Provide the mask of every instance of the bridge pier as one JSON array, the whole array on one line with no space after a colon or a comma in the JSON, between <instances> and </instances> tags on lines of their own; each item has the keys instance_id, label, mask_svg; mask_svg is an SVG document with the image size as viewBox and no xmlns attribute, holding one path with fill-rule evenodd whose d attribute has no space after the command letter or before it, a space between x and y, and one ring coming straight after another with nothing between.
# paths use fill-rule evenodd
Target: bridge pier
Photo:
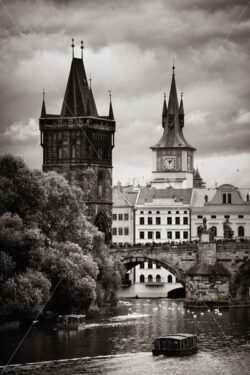
<instances>
[{"instance_id":1,"label":"bridge pier","mask_svg":"<svg viewBox=\"0 0 250 375\"><path fill-rule=\"evenodd\" d=\"M198 245L197 264L187 271L186 284L186 299L185 306L197 306L204 307L216 305L221 305L226 306L229 304L230 288L230 272L221 264L217 260L216 243L201 243Z\"/></svg>"}]
</instances>

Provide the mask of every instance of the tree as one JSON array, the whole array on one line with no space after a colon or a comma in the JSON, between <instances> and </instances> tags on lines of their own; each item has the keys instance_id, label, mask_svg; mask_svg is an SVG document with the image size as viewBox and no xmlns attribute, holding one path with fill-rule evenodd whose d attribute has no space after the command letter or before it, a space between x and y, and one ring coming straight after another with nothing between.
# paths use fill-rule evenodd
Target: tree
<instances>
[{"instance_id":1,"label":"tree","mask_svg":"<svg viewBox=\"0 0 250 375\"><path fill-rule=\"evenodd\" d=\"M0 287L1 292L0 295L0 315L2 319L7 320L16 319L23 320L35 318L43 309L49 299L51 283L45 276L45 275L40 272L29 269L27 269L26 272L18 274L13 277L7 279Z\"/></svg>"},{"instance_id":2,"label":"tree","mask_svg":"<svg viewBox=\"0 0 250 375\"><path fill-rule=\"evenodd\" d=\"M64 177L54 172L45 173L29 170L22 160L9 155L0 156L0 269L3 273L0 278L1 300L0 315L5 316L19 317L24 319L31 318L44 306L48 309L60 312L85 311L92 305L115 301L116 297L116 291L121 281L121 265L113 262L108 256L108 250L104 243L103 235L90 223L86 219L84 213L85 207L82 190L78 187L69 185Z\"/></svg>"},{"instance_id":3,"label":"tree","mask_svg":"<svg viewBox=\"0 0 250 375\"><path fill-rule=\"evenodd\" d=\"M30 263L31 267L36 267L50 279L52 284L53 296L49 304L49 308L60 313L64 312L68 312L72 310L77 311L87 310L88 306L96 299L96 284L95 280L98 272L98 268L91 255L85 255L79 246L70 242L65 243L54 243L53 247L45 248L38 248L32 251Z\"/></svg>"}]
</instances>

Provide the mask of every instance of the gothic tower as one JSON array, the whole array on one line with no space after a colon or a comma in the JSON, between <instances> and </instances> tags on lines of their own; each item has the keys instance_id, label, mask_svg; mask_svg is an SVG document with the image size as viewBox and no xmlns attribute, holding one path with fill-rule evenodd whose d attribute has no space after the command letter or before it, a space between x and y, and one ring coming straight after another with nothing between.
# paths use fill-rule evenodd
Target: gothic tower
<instances>
[{"instance_id":1,"label":"gothic tower","mask_svg":"<svg viewBox=\"0 0 250 375\"><path fill-rule=\"evenodd\" d=\"M110 94L109 114L105 116L98 115L94 97L91 86L88 82L83 61L83 44L81 41L81 58L74 57L74 40L72 40L72 61L67 85L60 115L46 114L45 99L43 94L43 99L41 115L39 122L41 135L41 145L43 149L43 172L55 171L63 175L71 183L76 184L82 188L84 194L86 205L86 215L89 221L95 224L105 235L106 241L109 242L111 238L112 200L112 150L114 146L114 135L116 127Z\"/></svg>"},{"instance_id":2,"label":"gothic tower","mask_svg":"<svg viewBox=\"0 0 250 375\"><path fill-rule=\"evenodd\" d=\"M175 68L173 65L173 72L168 104L167 107L165 93L164 95L164 99L162 115L162 126L164 130L161 139L155 146L151 147L154 153L152 187L161 188L172 187L178 189L193 187L193 157L195 149L187 142L183 135L184 119L184 109L182 95L179 106L175 80Z\"/></svg>"}]
</instances>

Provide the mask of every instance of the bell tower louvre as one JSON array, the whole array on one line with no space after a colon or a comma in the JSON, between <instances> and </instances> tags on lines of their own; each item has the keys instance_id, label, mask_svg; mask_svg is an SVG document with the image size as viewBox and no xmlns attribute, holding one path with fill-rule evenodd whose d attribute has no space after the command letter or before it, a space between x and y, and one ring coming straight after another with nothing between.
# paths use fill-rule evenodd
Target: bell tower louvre
<instances>
[{"instance_id":1,"label":"bell tower louvre","mask_svg":"<svg viewBox=\"0 0 250 375\"><path fill-rule=\"evenodd\" d=\"M89 221L96 225L99 230L105 233L106 242L110 242L111 238L112 204L112 150L114 146L114 135L116 128L110 92L109 114L106 116L99 115L97 109L91 85L91 78L89 85L88 83L83 60L83 42L81 42L81 58L74 57L74 39L72 39L72 62L60 115L50 114L46 113L45 98L44 92L41 115L39 120L41 141L41 145L43 149L43 164L42 168L44 172L51 171L55 171L63 175L70 183L74 183L82 188L86 205L86 215Z\"/></svg>"},{"instance_id":2,"label":"bell tower louvre","mask_svg":"<svg viewBox=\"0 0 250 375\"><path fill-rule=\"evenodd\" d=\"M162 116L162 126L164 130L161 138L157 144L151 148L154 153L153 170L153 179L150 186L160 189L170 187L177 189L185 189L193 187L193 174L194 170L193 165L193 158L195 149L187 142L183 134L184 122L184 114L183 95L181 94L180 106L178 101L175 78L175 66L173 66L172 80L171 85L168 103L168 107L166 103L166 96L164 93L164 98Z\"/></svg>"}]
</instances>

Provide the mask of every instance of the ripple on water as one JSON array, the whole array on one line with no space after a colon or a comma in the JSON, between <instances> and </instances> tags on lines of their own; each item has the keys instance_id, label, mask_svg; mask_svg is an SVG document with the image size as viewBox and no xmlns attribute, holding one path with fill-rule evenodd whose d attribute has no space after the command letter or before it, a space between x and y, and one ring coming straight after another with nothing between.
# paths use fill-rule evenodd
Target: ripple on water
<instances>
[{"instance_id":1,"label":"ripple on water","mask_svg":"<svg viewBox=\"0 0 250 375\"><path fill-rule=\"evenodd\" d=\"M224 375L233 374L235 375L247 373L249 369L239 356L237 362L230 354L223 357L203 352L193 356L185 357L166 357L162 356L156 357L152 357L151 353L140 352L123 355L104 356L89 358L79 358L68 360L46 362L34 364L18 365L12 366L6 369L5 374L10 375L49 375L53 374L60 375L79 375L83 374L112 375L155 375L164 375L167 373L173 375Z\"/></svg>"}]
</instances>

